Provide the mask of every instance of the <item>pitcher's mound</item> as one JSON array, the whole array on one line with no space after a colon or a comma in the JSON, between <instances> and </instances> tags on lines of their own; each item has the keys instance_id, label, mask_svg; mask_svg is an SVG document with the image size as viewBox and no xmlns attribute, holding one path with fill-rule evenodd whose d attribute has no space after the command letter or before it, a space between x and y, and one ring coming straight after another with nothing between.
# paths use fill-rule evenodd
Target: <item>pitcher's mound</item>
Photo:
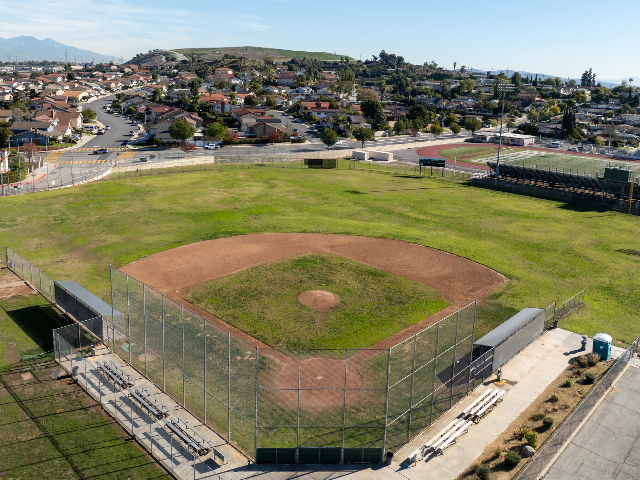
<instances>
[{"instance_id":1,"label":"pitcher's mound","mask_svg":"<svg viewBox=\"0 0 640 480\"><path fill-rule=\"evenodd\" d=\"M301 293L298 297L298 301L302 304L319 312L326 312L336 305L340 303L340 297L337 295L327 291L319 290L308 290Z\"/></svg>"}]
</instances>

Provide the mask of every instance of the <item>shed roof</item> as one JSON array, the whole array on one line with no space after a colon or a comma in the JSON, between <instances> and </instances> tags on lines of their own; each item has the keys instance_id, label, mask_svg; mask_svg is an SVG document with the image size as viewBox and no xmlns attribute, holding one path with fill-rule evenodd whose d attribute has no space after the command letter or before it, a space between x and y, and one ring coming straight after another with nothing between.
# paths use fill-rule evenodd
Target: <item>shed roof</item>
<instances>
[{"instance_id":1,"label":"shed roof","mask_svg":"<svg viewBox=\"0 0 640 480\"><path fill-rule=\"evenodd\" d=\"M101 316L123 315L120 312L113 310L111 305L108 304L86 289L74 281L56 281L55 283L59 285L67 291L83 302L92 310Z\"/></svg>"},{"instance_id":2,"label":"shed roof","mask_svg":"<svg viewBox=\"0 0 640 480\"><path fill-rule=\"evenodd\" d=\"M545 311L545 309L528 307L524 309L494 329L480 339L474 342L475 344L490 347L495 347L499 345L510 336L529 322Z\"/></svg>"}]
</instances>

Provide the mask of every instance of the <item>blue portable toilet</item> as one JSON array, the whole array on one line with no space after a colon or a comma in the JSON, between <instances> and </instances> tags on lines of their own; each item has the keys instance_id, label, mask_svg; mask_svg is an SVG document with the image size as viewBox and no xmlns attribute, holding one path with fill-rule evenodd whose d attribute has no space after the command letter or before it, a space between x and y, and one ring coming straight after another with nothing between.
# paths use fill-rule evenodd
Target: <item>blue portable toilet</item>
<instances>
[{"instance_id":1,"label":"blue portable toilet","mask_svg":"<svg viewBox=\"0 0 640 480\"><path fill-rule=\"evenodd\" d=\"M601 357L602 360L608 360L611 356L612 337L610 335L603 333L597 333L593 338L593 353L598 353Z\"/></svg>"}]
</instances>

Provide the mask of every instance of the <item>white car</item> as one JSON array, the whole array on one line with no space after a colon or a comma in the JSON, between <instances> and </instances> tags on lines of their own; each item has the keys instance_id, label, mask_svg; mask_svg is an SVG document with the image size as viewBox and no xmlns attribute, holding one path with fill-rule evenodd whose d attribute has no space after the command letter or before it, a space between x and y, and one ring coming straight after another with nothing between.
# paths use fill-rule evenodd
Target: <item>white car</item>
<instances>
[{"instance_id":1,"label":"white car","mask_svg":"<svg viewBox=\"0 0 640 480\"><path fill-rule=\"evenodd\" d=\"M338 140L335 144L335 145L339 145L343 144L343 141L342 140Z\"/></svg>"},{"instance_id":2,"label":"white car","mask_svg":"<svg viewBox=\"0 0 640 480\"><path fill-rule=\"evenodd\" d=\"M204 149L218 149L222 148L222 144L206 144L208 145L204 145Z\"/></svg>"},{"instance_id":3,"label":"white car","mask_svg":"<svg viewBox=\"0 0 640 480\"><path fill-rule=\"evenodd\" d=\"M110 130L110 126L109 125L105 125L104 130Z\"/></svg>"},{"instance_id":4,"label":"white car","mask_svg":"<svg viewBox=\"0 0 640 480\"><path fill-rule=\"evenodd\" d=\"M576 147L570 147L568 150L568 151L573 152L579 152L579 149Z\"/></svg>"}]
</instances>

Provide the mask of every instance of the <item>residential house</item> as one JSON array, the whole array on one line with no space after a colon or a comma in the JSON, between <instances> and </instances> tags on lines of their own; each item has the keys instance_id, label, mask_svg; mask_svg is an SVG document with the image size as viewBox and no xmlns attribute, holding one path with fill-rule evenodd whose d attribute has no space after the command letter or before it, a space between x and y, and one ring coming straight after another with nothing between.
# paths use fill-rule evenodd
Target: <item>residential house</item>
<instances>
[{"instance_id":1,"label":"residential house","mask_svg":"<svg viewBox=\"0 0 640 480\"><path fill-rule=\"evenodd\" d=\"M13 116L13 111L11 110L0 110L0 122L5 122L10 120Z\"/></svg>"}]
</instances>

